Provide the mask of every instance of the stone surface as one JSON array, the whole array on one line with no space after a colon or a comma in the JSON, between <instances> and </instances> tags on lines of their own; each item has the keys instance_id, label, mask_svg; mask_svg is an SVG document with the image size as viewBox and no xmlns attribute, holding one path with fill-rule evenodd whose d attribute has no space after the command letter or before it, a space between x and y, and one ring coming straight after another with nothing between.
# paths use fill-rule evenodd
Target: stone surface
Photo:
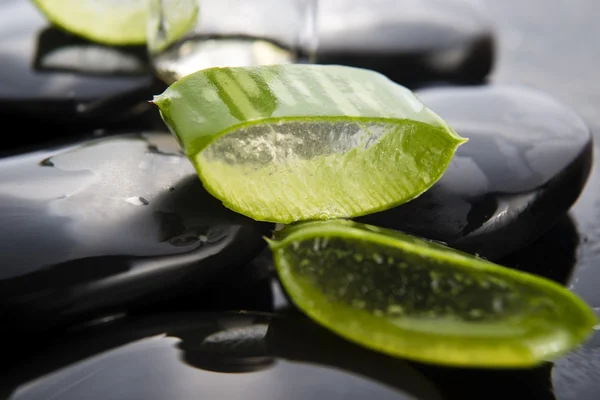
<instances>
[{"instance_id":1,"label":"stone surface","mask_svg":"<svg viewBox=\"0 0 600 400\"><path fill-rule=\"evenodd\" d=\"M162 314L124 318L85 328L64 336L42 349L34 348L35 342L21 348L20 361L4 373L0 389L0 396L17 400L33 400L55 398L62 400L145 399L241 399L342 399L346 400L363 399L433 400L452 399L471 400L517 398L553 400L549 378L550 366L526 370L482 370L445 368L409 362L367 350L346 341L302 317L283 317L260 313L192 313Z\"/></svg>"},{"instance_id":2,"label":"stone surface","mask_svg":"<svg viewBox=\"0 0 600 400\"><path fill-rule=\"evenodd\" d=\"M492 259L497 259L531 243L563 216L578 198L586 183L592 163L593 140L589 129L577 114L547 94L526 87L491 85L485 86L432 88L418 91L419 98L449 123L461 136L469 138L468 142L460 147L444 176L429 190L413 201L391 210L359 218L363 222L394 228L431 239L445 242L454 247Z\"/></svg>"},{"instance_id":3,"label":"stone surface","mask_svg":"<svg viewBox=\"0 0 600 400\"><path fill-rule=\"evenodd\" d=\"M262 236L271 225L261 224L228 210L204 190L191 164L181 153L173 136L166 133L124 134L30 152L0 159L0 214L3 220L0 235L0 306L22 322L27 323L88 315L106 310L126 310L130 307L159 300L210 281L233 280L241 273L241 268L266 246Z\"/></svg>"},{"instance_id":4,"label":"stone surface","mask_svg":"<svg viewBox=\"0 0 600 400\"><path fill-rule=\"evenodd\" d=\"M21 118L34 116L39 119L75 123L79 120L93 119L105 123L107 119L114 119L140 111L129 102L128 107L113 108L111 114L105 113L100 116L88 114L84 106L106 97L124 96L153 85L154 79L148 70L144 46L137 48L132 47L122 48L103 46L77 38L51 26L32 1L12 0L2 0L0 5L0 63L2 70L0 77L0 116L4 118Z\"/></svg>"},{"instance_id":5,"label":"stone surface","mask_svg":"<svg viewBox=\"0 0 600 400\"><path fill-rule=\"evenodd\" d=\"M402 360L391 358L354 346L303 318L295 319L272 317L262 314L246 313L242 314L228 313L205 314L187 313L128 318L66 336L45 350L39 352L20 368L12 368L10 376L3 374L1 395L16 400L48 399L54 396L62 400L79 399L99 400L112 398L157 400L172 399L298 399L362 399L439 400L443 398L428 380L412 366ZM68 390L63 388L79 381Z\"/></svg>"},{"instance_id":6,"label":"stone surface","mask_svg":"<svg viewBox=\"0 0 600 400\"><path fill-rule=\"evenodd\" d=\"M485 10L474 3L462 0L320 0L317 25L319 34L317 62L325 64L339 64L356 66L377 70L406 85L417 82L435 80L466 81L480 81L486 78L493 68L496 49L496 41L493 22L486 14Z\"/></svg>"}]
</instances>

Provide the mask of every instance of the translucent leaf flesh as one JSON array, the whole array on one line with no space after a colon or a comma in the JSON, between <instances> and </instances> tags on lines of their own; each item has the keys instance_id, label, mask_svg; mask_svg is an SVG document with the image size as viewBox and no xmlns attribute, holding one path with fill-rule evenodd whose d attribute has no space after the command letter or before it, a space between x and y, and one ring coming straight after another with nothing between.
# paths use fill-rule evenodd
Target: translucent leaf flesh
<instances>
[{"instance_id":1,"label":"translucent leaf flesh","mask_svg":"<svg viewBox=\"0 0 600 400\"><path fill-rule=\"evenodd\" d=\"M466 142L424 105L407 89L372 71L349 67L309 65L286 65L253 67L213 68L197 72L176 82L154 100L165 122L178 139L208 191L230 208L258 220L286 223L302 220L353 217L393 207L415 198L426 190L442 176L458 146Z\"/></svg>"},{"instance_id":2,"label":"translucent leaf flesh","mask_svg":"<svg viewBox=\"0 0 600 400\"><path fill-rule=\"evenodd\" d=\"M321 222L310 222L288 227L278 233L278 240L270 242L280 279L295 304L314 320L342 336L359 344L388 354L436 364L472 367L528 367L558 358L584 341L598 322L594 313L585 302L564 287L544 278L510 269L440 245L396 232L348 221L334 220Z\"/></svg>"}]
</instances>

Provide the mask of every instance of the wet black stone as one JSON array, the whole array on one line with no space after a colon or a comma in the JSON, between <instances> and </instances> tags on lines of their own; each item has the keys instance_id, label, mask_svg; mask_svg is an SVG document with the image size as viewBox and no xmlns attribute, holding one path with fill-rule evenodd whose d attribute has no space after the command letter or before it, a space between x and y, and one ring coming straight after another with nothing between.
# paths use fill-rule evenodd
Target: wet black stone
<instances>
[{"instance_id":1,"label":"wet black stone","mask_svg":"<svg viewBox=\"0 0 600 400\"><path fill-rule=\"evenodd\" d=\"M262 236L272 225L258 223L227 209L204 190L190 163L181 153L173 136L165 133L143 134L123 134L0 158L0 215L3 221L0 236L0 309L29 327L88 317L109 311L123 311L165 301L211 283L218 288L218 282L242 279L245 265L266 246Z\"/></svg>"},{"instance_id":2,"label":"wet black stone","mask_svg":"<svg viewBox=\"0 0 600 400\"><path fill-rule=\"evenodd\" d=\"M317 63L349 65L376 70L407 86L421 82L436 80L459 82L479 82L485 79L493 69L496 52L496 41L493 23L484 10L470 2L450 0L379 0L373 1L351 0L322 0L319 5L318 25L319 37Z\"/></svg>"},{"instance_id":3,"label":"wet black stone","mask_svg":"<svg viewBox=\"0 0 600 400\"><path fill-rule=\"evenodd\" d=\"M64 336L43 348L28 352L25 344L18 368L10 363L10 372L3 373L0 395L21 400L49 398L76 381L80 383L61 393L61 400L85 398L91 400L112 398L151 399L240 399L363 399L369 397L380 399L443 400L435 387L407 362L375 353L349 343L304 318L293 319L254 313L178 313L119 319Z\"/></svg>"},{"instance_id":4,"label":"wet black stone","mask_svg":"<svg viewBox=\"0 0 600 400\"><path fill-rule=\"evenodd\" d=\"M361 221L397 229L428 238L445 242L453 247L493 259L498 259L530 244L548 229L571 208L584 188L592 165L593 153L592 136L587 126L577 114L546 94L523 86L491 86L426 89L418 92L419 98L449 123L460 135L470 139L457 152L447 171L438 183L415 200L394 209L360 218Z\"/></svg>"},{"instance_id":5,"label":"wet black stone","mask_svg":"<svg viewBox=\"0 0 600 400\"><path fill-rule=\"evenodd\" d=\"M187 312L118 318L74 331L39 347L33 342L21 342L14 348L20 352L19 363L7 363L3 357L3 378L0 384L0 397L18 400L46 399L60 392L61 400L124 398L153 400L202 398L211 399L336 399L467 400L518 398L554 400L550 384L550 365L524 370L486 370L447 368L411 362L370 351L344 340L306 318L274 315L267 313L199 313Z\"/></svg>"},{"instance_id":6,"label":"wet black stone","mask_svg":"<svg viewBox=\"0 0 600 400\"><path fill-rule=\"evenodd\" d=\"M3 120L14 119L20 123L31 122L24 119L34 117L39 121L67 123L73 125L93 122L106 124L110 120L122 120L136 115L143 109L134 99L146 99L159 84L149 71L145 46L125 46L121 47L100 45L69 34L51 25L31 1L13 0L2 0L0 4L0 62L2 69L0 76L0 116ZM121 102L124 106L111 108L109 113L105 107L101 113L97 111L106 99Z\"/></svg>"}]
</instances>

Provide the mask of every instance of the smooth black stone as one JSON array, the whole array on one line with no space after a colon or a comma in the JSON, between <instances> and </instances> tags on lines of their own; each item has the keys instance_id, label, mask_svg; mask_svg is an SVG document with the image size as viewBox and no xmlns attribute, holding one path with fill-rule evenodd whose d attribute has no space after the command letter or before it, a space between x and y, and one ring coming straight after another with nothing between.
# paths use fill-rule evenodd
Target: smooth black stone
<instances>
[{"instance_id":1,"label":"smooth black stone","mask_svg":"<svg viewBox=\"0 0 600 400\"><path fill-rule=\"evenodd\" d=\"M445 242L453 247L491 259L503 257L531 243L547 230L570 209L581 193L586 183L593 160L593 141L589 129L577 114L548 95L525 87L492 85L455 88L427 89L417 92L420 99L443 118L462 136L470 139L459 148L446 173L431 189L412 201L394 209L360 218L361 221L397 229L431 239Z\"/></svg>"},{"instance_id":2,"label":"smooth black stone","mask_svg":"<svg viewBox=\"0 0 600 400\"><path fill-rule=\"evenodd\" d=\"M78 330L37 348L35 343L21 343L19 363L5 363L0 395L16 400L46 399L60 392L60 400L81 399L220 399L357 399L465 400L498 399L510 397L553 400L550 383L550 364L532 370L483 370L446 368L405 361L368 350L344 340L306 318L281 316L265 313L173 313L124 318Z\"/></svg>"},{"instance_id":3,"label":"smooth black stone","mask_svg":"<svg viewBox=\"0 0 600 400\"><path fill-rule=\"evenodd\" d=\"M451 0L377 0L373 1L353 0L322 0L319 4L318 23L319 40L316 59L318 63L348 65L376 70L407 86L434 80L461 82L482 82L493 69L496 51L495 34L492 21L483 10L475 7L473 3Z\"/></svg>"},{"instance_id":4,"label":"smooth black stone","mask_svg":"<svg viewBox=\"0 0 600 400\"><path fill-rule=\"evenodd\" d=\"M87 107L94 106L96 101L111 98L131 97L141 91L143 99L146 92L159 85L149 70L144 46L104 46L81 39L52 26L31 1L15 0L3 0L0 4L0 62L2 69L0 76L0 116L4 119L24 120L27 116L54 122L67 122L72 125L82 121L106 122L111 119L121 119L139 112L136 102L129 101L127 108L114 107L110 113L106 112L99 116L88 113Z\"/></svg>"},{"instance_id":5,"label":"smooth black stone","mask_svg":"<svg viewBox=\"0 0 600 400\"><path fill-rule=\"evenodd\" d=\"M32 328L91 316L106 312L123 311L156 303L212 283L242 279L245 266L266 246L262 237L272 225L259 223L227 209L204 190L191 164L182 154L174 137L168 133L123 134L35 151L0 159L0 215L3 221L0 236L0 309L25 326Z\"/></svg>"}]
</instances>

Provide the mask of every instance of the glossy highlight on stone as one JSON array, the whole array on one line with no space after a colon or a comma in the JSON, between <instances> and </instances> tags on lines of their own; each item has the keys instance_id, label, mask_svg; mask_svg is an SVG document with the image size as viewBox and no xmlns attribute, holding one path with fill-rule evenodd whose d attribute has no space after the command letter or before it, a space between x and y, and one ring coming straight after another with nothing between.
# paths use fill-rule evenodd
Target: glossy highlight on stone
<instances>
[{"instance_id":1,"label":"glossy highlight on stone","mask_svg":"<svg viewBox=\"0 0 600 400\"><path fill-rule=\"evenodd\" d=\"M125 47L119 48L99 45L67 34L51 25L31 1L15 0L2 0L0 5L0 63L2 70L0 77L0 115L4 118L27 117L72 124L88 117L83 107L104 98L121 96L130 92L143 89L155 81L149 71L144 47ZM108 119L114 119L123 114L135 113L135 102L131 102L128 106L102 115L94 121L104 123Z\"/></svg>"},{"instance_id":2,"label":"glossy highlight on stone","mask_svg":"<svg viewBox=\"0 0 600 400\"><path fill-rule=\"evenodd\" d=\"M0 212L4 226L0 234L0 307L23 324L32 325L95 315L107 310L120 311L175 296L187 290L196 290L204 284L225 279L235 280L249 261L266 245L262 237L269 227L228 210L204 190L190 163L181 153L175 139L169 133L129 133L33 151L0 159Z\"/></svg>"},{"instance_id":3,"label":"glossy highlight on stone","mask_svg":"<svg viewBox=\"0 0 600 400\"><path fill-rule=\"evenodd\" d=\"M317 25L319 34L317 56L317 63L349 65L377 70L405 85L417 82L427 82L433 80L464 81L478 82L484 80L493 69L496 52L496 36L493 22L480 5L461 0L320 0Z\"/></svg>"},{"instance_id":4,"label":"glossy highlight on stone","mask_svg":"<svg viewBox=\"0 0 600 400\"><path fill-rule=\"evenodd\" d=\"M584 188L591 168L593 156L593 142L590 130L578 114L547 94L525 87L493 85L483 86L434 88L417 91L418 98L438 113L458 134L470 140L459 148L445 174L431 189L409 203L388 211L359 218L361 222L397 229L423 237L444 242L453 247L491 259L497 259L531 243L552 226L576 201Z\"/></svg>"},{"instance_id":5,"label":"glossy highlight on stone","mask_svg":"<svg viewBox=\"0 0 600 400\"><path fill-rule=\"evenodd\" d=\"M158 314L118 319L65 335L44 349L22 355L28 362L4 375L0 396L18 400L48 399L60 392L60 400L124 398L153 400L202 398L209 399L239 399L242 392L245 399L284 399L297 400L311 398L357 400L372 396L384 400L443 400L438 391L418 370L405 361L380 355L350 344L303 318L294 319L263 313L187 313ZM81 381L69 390L60 391L77 380Z\"/></svg>"},{"instance_id":6,"label":"glossy highlight on stone","mask_svg":"<svg viewBox=\"0 0 600 400\"><path fill-rule=\"evenodd\" d=\"M67 334L40 349L33 347L34 343L19 343L19 362L0 365L10 368L3 375L0 397L15 400L44 400L60 392L59 400L98 400L127 398L152 400L205 398L222 400L239 399L241 391L245 399L294 400L320 398L335 400L360 400L367 398L405 400L479 400L483 398L503 399L521 396L530 399L554 400L550 385L550 365L528 370L490 370L452 369L416 363L389 357L355 346L302 317L286 317L265 313L209 313L188 312L147 315L119 318Z\"/></svg>"}]
</instances>

